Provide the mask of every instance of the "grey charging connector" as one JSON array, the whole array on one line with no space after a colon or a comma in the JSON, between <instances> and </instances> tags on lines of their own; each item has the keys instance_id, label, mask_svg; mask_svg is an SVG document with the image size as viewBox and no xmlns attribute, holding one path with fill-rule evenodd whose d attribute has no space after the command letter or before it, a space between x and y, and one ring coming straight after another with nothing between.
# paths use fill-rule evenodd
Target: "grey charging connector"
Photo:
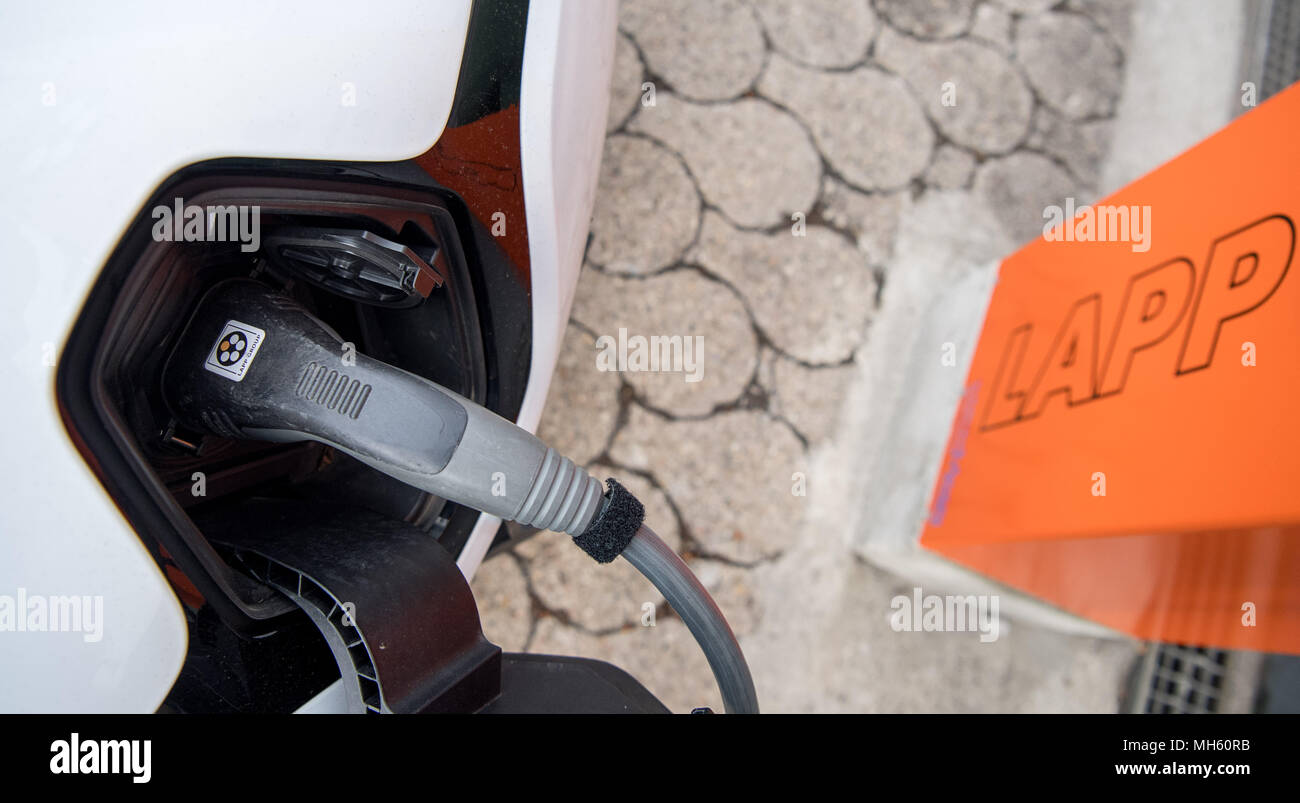
<instances>
[{"instance_id":1,"label":"grey charging connector","mask_svg":"<svg viewBox=\"0 0 1300 803\"><path fill-rule=\"evenodd\" d=\"M163 370L164 397L176 418L194 427L228 436L283 442L313 440L329 444L380 471L431 493L520 524L577 535L585 531L601 507L604 490L599 482L525 430L438 384L357 353L346 363L342 338L295 302L251 280L231 280L217 285L204 297Z\"/></svg>"}]
</instances>

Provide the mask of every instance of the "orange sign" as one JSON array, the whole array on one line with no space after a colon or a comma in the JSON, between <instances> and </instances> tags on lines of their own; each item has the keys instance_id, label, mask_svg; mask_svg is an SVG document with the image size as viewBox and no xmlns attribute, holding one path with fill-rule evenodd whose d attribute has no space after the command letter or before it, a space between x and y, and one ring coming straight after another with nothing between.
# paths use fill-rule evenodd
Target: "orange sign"
<instances>
[{"instance_id":1,"label":"orange sign","mask_svg":"<svg viewBox=\"0 0 1300 803\"><path fill-rule=\"evenodd\" d=\"M1191 150L1090 208L1047 210L1048 232L1002 262L921 541L925 547L1084 616L1141 638L1300 653L1300 268L1294 267L1300 202L1300 84L1267 101Z\"/></svg>"}]
</instances>

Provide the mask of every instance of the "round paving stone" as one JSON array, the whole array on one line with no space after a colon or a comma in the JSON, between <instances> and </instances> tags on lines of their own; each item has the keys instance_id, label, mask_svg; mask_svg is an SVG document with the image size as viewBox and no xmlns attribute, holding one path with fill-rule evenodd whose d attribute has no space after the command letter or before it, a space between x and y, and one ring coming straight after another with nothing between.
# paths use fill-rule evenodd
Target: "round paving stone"
<instances>
[{"instance_id":1,"label":"round paving stone","mask_svg":"<svg viewBox=\"0 0 1300 803\"><path fill-rule=\"evenodd\" d=\"M925 176L926 183L938 189L957 189L967 187L973 174L975 163L974 157L966 151L951 145L945 144L936 150L933 160Z\"/></svg>"},{"instance_id":2,"label":"round paving stone","mask_svg":"<svg viewBox=\"0 0 1300 803\"><path fill-rule=\"evenodd\" d=\"M790 221L792 213L808 211L816 198L821 175L821 160L803 128L791 115L760 99L748 98L730 104L697 105L661 92L655 107L642 109L630 124L631 129L659 139L682 156L696 179L703 197L741 227L766 227Z\"/></svg>"},{"instance_id":3,"label":"round paving stone","mask_svg":"<svg viewBox=\"0 0 1300 803\"><path fill-rule=\"evenodd\" d=\"M1082 18L1071 14L1048 13L1019 19L1016 28L1016 56L1029 80L1045 101L1057 111L1072 119L1109 115L1113 112L1121 90L1122 74L1119 50L1108 38Z\"/></svg>"},{"instance_id":4,"label":"round paving stone","mask_svg":"<svg viewBox=\"0 0 1300 803\"><path fill-rule=\"evenodd\" d=\"M810 128L817 145L832 166L845 179L862 190L891 189L905 185L925 170L934 142L934 134L922 110L901 79L866 66L849 72L823 72L802 67L774 54L759 86L761 92L794 112Z\"/></svg>"},{"instance_id":5,"label":"round paving stone","mask_svg":"<svg viewBox=\"0 0 1300 803\"><path fill-rule=\"evenodd\" d=\"M855 370L853 365L808 368L768 350L764 355L760 369L760 383L769 390L769 410L788 421L813 445L833 438L839 427L840 411Z\"/></svg>"},{"instance_id":6,"label":"round paving stone","mask_svg":"<svg viewBox=\"0 0 1300 803\"><path fill-rule=\"evenodd\" d=\"M729 287L707 278L695 269L686 268L643 279L593 275L575 302L572 316L597 335L598 367L617 370L649 405L677 416L699 416L709 414L717 405L739 398L757 368L758 340L743 303Z\"/></svg>"},{"instance_id":7,"label":"round paving stone","mask_svg":"<svg viewBox=\"0 0 1300 803\"><path fill-rule=\"evenodd\" d=\"M970 25L974 0L876 0L877 8L890 24L904 32L924 39L950 38L964 33Z\"/></svg>"},{"instance_id":8,"label":"round paving stone","mask_svg":"<svg viewBox=\"0 0 1300 803\"><path fill-rule=\"evenodd\" d=\"M808 487L808 466L800 441L783 423L760 411L736 411L720 413L702 421L669 421L634 405L627 422L616 437L610 456L618 463L649 471L674 500L692 537L710 555L745 563L776 556L789 545L807 509L807 497L795 493Z\"/></svg>"},{"instance_id":9,"label":"round paving stone","mask_svg":"<svg viewBox=\"0 0 1300 803\"><path fill-rule=\"evenodd\" d=\"M620 5L619 26L632 36L640 47L652 72L667 81L675 92L692 99L708 101L733 99L749 88L762 69L765 47L761 27L752 8L738 0L639 0Z\"/></svg>"},{"instance_id":10,"label":"round paving stone","mask_svg":"<svg viewBox=\"0 0 1300 803\"><path fill-rule=\"evenodd\" d=\"M784 55L805 65L816 67L847 67L861 61L880 26L868 0L803 0L795 4L784 0L757 0L755 6L774 47Z\"/></svg>"},{"instance_id":11,"label":"round paving stone","mask_svg":"<svg viewBox=\"0 0 1300 803\"><path fill-rule=\"evenodd\" d=\"M651 273L676 262L694 237L699 224L700 202L694 183L680 159L671 151L642 137L615 135L606 140L591 226L592 238L588 253L589 260L614 272L633 274Z\"/></svg>"},{"instance_id":12,"label":"round paving stone","mask_svg":"<svg viewBox=\"0 0 1300 803\"><path fill-rule=\"evenodd\" d=\"M1077 193L1076 182L1052 161L1038 154L1018 152L1009 156L985 162L977 172L974 184L974 193L992 210L1007 234L1021 245L1042 235L1045 220L1044 211L1049 204L1064 204L1065 199ZM1076 206L1086 202L1076 196Z\"/></svg>"},{"instance_id":13,"label":"round paving stone","mask_svg":"<svg viewBox=\"0 0 1300 803\"><path fill-rule=\"evenodd\" d=\"M1019 72L1005 56L988 46L968 40L938 43L920 43L895 35L881 37L875 58L886 67L901 75L924 104L928 115L945 135L955 143L980 153L997 154L1008 152L1023 140L1030 126L1034 105L1032 93Z\"/></svg>"},{"instance_id":14,"label":"round paving stone","mask_svg":"<svg viewBox=\"0 0 1300 803\"><path fill-rule=\"evenodd\" d=\"M873 312L876 283L863 255L846 238L823 226L808 225L802 237L785 230L770 234L737 231L714 213L706 213L700 239L688 258L724 279L743 296L758 325L781 350L803 361L816 364L837 363L851 356L862 340Z\"/></svg>"},{"instance_id":15,"label":"round paving stone","mask_svg":"<svg viewBox=\"0 0 1300 803\"><path fill-rule=\"evenodd\" d=\"M1009 11L1021 14L1035 14L1046 10L1056 4L1060 0L993 0L993 2Z\"/></svg>"},{"instance_id":16,"label":"round paving stone","mask_svg":"<svg viewBox=\"0 0 1300 803\"><path fill-rule=\"evenodd\" d=\"M866 257L867 264L873 267L885 265L892 261L894 245L900 217L907 202L908 189L884 193L862 193L828 175L824 180L821 201L822 214L828 222L839 228L848 230L854 235L859 249Z\"/></svg>"}]
</instances>

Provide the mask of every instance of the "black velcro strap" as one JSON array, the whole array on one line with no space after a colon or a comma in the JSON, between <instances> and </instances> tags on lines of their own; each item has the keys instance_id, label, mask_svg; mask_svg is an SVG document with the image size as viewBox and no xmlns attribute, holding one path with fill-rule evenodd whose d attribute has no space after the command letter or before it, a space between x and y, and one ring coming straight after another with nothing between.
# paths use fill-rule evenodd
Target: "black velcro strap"
<instances>
[{"instance_id":1,"label":"black velcro strap","mask_svg":"<svg viewBox=\"0 0 1300 803\"><path fill-rule=\"evenodd\" d=\"M602 508L596 517L582 534L574 537L574 542L598 562L609 563L619 556L631 540L644 521L645 512L642 503L614 479L609 478Z\"/></svg>"}]
</instances>

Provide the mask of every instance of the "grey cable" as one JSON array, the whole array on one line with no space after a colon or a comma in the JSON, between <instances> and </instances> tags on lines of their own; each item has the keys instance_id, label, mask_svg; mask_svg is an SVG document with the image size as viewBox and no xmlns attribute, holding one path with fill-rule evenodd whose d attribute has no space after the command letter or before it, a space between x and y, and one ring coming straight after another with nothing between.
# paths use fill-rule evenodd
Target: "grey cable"
<instances>
[{"instance_id":1,"label":"grey cable","mask_svg":"<svg viewBox=\"0 0 1300 803\"><path fill-rule=\"evenodd\" d=\"M623 557L643 574L661 593L686 624L705 653L720 690L727 713L759 713L758 704L752 677L740 647L724 616L705 588L676 553L643 523L622 553Z\"/></svg>"}]
</instances>

